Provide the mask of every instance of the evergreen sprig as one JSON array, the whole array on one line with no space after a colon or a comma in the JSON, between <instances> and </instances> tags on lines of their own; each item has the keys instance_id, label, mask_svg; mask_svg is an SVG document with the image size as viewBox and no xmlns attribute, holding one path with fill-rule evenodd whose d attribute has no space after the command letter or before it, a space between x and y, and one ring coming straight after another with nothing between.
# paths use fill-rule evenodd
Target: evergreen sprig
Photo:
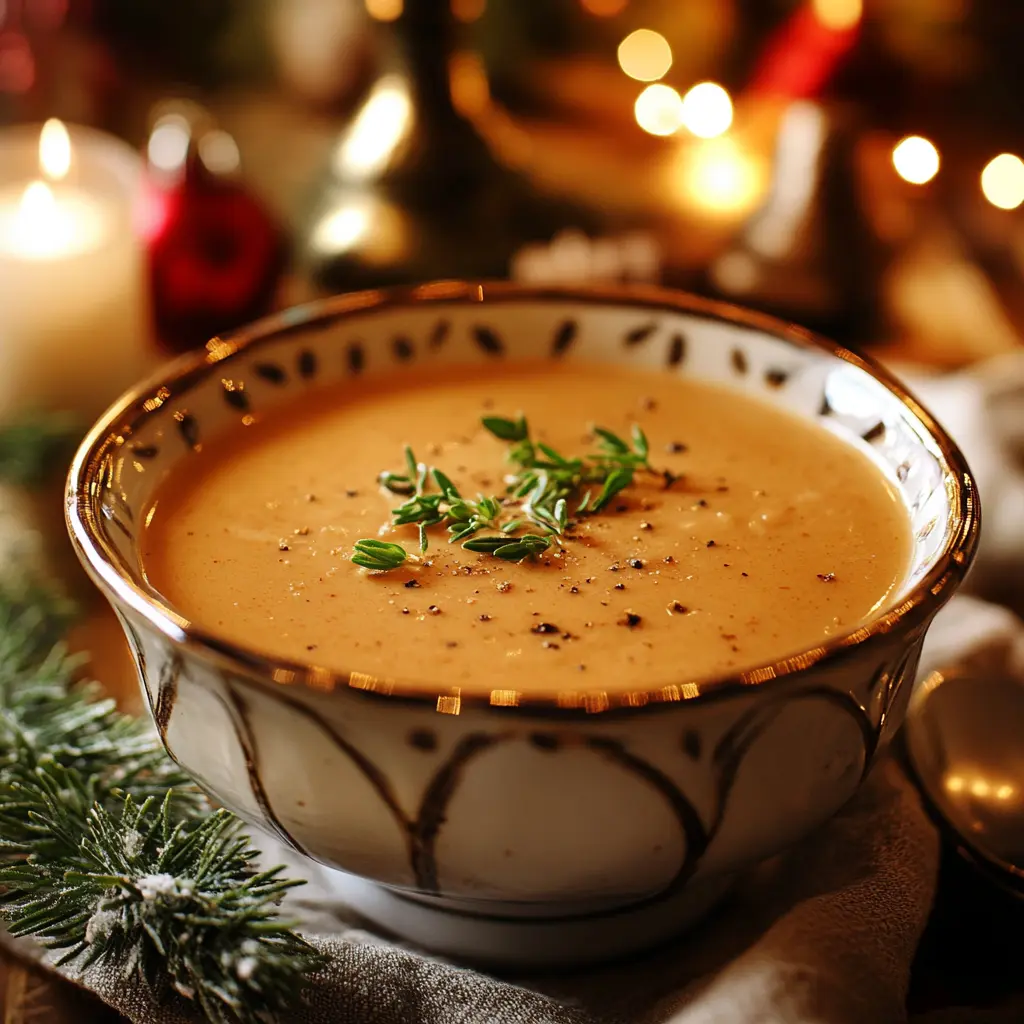
<instances>
[{"instance_id":1,"label":"evergreen sprig","mask_svg":"<svg viewBox=\"0 0 1024 1024\"><path fill-rule=\"evenodd\" d=\"M319 963L319 955L278 916L278 904L285 890L300 883L282 879L280 868L260 873L253 863L257 854L236 818L225 810L214 810L166 755L151 728L117 711L112 701L98 699L95 688L73 684L78 664L57 641L68 621L68 605L40 590L16 594L0 591L0 913L13 935L31 935L79 967L108 961L148 987L158 1000L172 989L196 1002L208 1019L219 1024L259 1024L292 1006L308 973Z\"/></svg>"},{"instance_id":2,"label":"evergreen sprig","mask_svg":"<svg viewBox=\"0 0 1024 1024\"><path fill-rule=\"evenodd\" d=\"M35 485L40 483L56 468L63 468L69 460L83 432L79 423L70 416L49 412L26 414L18 420L0 426L0 480L23 485Z\"/></svg>"},{"instance_id":3,"label":"evergreen sprig","mask_svg":"<svg viewBox=\"0 0 1024 1024\"><path fill-rule=\"evenodd\" d=\"M637 471L655 472L649 461L649 443L641 427L633 425L629 442L603 427L594 427L597 451L586 457L566 457L546 443L532 440L527 420L521 415L515 419L494 416L482 417L481 424L491 435L509 444L507 460L516 471L508 477L505 497L477 495L476 499L464 498L451 480L440 470L418 461L411 447L405 446L405 472L382 471L377 481L388 491L408 499L392 512L391 526L417 525L421 555L429 549L428 529L446 524L450 543L461 542L463 549L515 562L537 556L562 541L574 524L569 515L569 502L579 500L574 509L577 517L600 513L620 491L631 485ZM388 571L404 564L410 556L401 544L362 538L355 542L352 563L371 570ZM543 532L519 533L525 522ZM498 531L484 536L476 536L481 529ZM431 480L438 490L430 491Z\"/></svg>"}]
</instances>

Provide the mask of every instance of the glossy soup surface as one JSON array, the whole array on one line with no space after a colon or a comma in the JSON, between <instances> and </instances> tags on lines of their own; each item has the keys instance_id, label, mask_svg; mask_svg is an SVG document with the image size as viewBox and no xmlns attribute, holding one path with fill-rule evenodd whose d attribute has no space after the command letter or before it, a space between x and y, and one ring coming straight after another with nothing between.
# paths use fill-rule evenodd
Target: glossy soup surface
<instances>
[{"instance_id":1,"label":"glossy soup surface","mask_svg":"<svg viewBox=\"0 0 1024 1024\"><path fill-rule=\"evenodd\" d=\"M907 569L910 547L909 519L894 490L868 458L819 427L735 392L675 377L606 366L520 365L415 373L324 390L207 445L161 485L144 542L143 562L150 581L181 613L208 630L268 655L440 688L530 692L644 689L744 670L810 648L851 629L888 601ZM401 500L376 485L381 470L402 470L404 444L449 475L464 494L503 494L507 446L481 427L481 415L528 416L533 436L572 456L591 451L594 423L627 436L634 422L648 434L653 466L679 477L667 490L663 477L644 473L602 513L579 521L563 551L518 564L462 550L435 527L425 560L383 574L367 573L349 561L355 540L380 536L418 551L414 527L380 531Z\"/></svg>"}]
</instances>

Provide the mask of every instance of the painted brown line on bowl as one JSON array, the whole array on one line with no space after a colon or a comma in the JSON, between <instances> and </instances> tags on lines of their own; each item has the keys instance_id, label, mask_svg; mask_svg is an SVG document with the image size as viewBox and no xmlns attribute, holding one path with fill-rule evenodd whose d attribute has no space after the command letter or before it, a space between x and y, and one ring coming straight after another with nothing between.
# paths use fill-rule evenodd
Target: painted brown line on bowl
<instances>
[{"instance_id":1,"label":"painted brown line on bowl","mask_svg":"<svg viewBox=\"0 0 1024 1024\"><path fill-rule=\"evenodd\" d=\"M419 887L430 893L440 895L436 855L436 843L446 818L448 804L457 789L464 767L480 753L509 738L508 735L489 735L481 733L471 733L460 740L450 756L435 773L423 796L415 820L407 822L411 838L411 865Z\"/></svg>"},{"instance_id":2,"label":"painted brown line on bowl","mask_svg":"<svg viewBox=\"0 0 1024 1024\"><path fill-rule=\"evenodd\" d=\"M287 371L277 363L265 362L256 362L253 366L254 373L262 379L276 386L281 386L287 383L288 379Z\"/></svg>"},{"instance_id":3,"label":"painted brown line on bowl","mask_svg":"<svg viewBox=\"0 0 1024 1024\"><path fill-rule=\"evenodd\" d=\"M225 402L233 408L243 412L248 412L251 404L243 382L236 382L232 380L222 380L222 391Z\"/></svg>"},{"instance_id":4,"label":"painted brown line on bowl","mask_svg":"<svg viewBox=\"0 0 1024 1024\"><path fill-rule=\"evenodd\" d=\"M438 321L432 330L428 338L427 344L430 349L435 350L441 347L447 341L450 331L450 321L442 319Z\"/></svg>"},{"instance_id":5,"label":"painted brown line on bowl","mask_svg":"<svg viewBox=\"0 0 1024 1024\"><path fill-rule=\"evenodd\" d=\"M493 328L485 325L477 325L472 328L471 336L480 349L491 356L504 356L505 348L500 336Z\"/></svg>"},{"instance_id":6,"label":"painted brown line on bowl","mask_svg":"<svg viewBox=\"0 0 1024 1024\"><path fill-rule=\"evenodd\" d=\"M353 375L358 375L363 371L366 361L365 348L361 342L356 341L349 344L346 354L346 361L349 372Z\"/></svg>"},{"instance_id":7,"label":"painted brown line on bowl","mask_svg":"<svg viewBox=\"0 0 1024 1024\"><path fill-rule=\"evenodd\" d=\"M670 367L675 367L681 364L685 358L686 354L686 341L685 336L681 333L675 333L671 340L666 363Z\"/></svg>"},{"instance_id":8,"label":"painted brown line on bowl","mask_svg":"<svg viewBox=\"0 0 1024 1024\"><path fill-rule=\"evenodd\" d=\"M409 818L402 810L383 771L309 707L282 694L275 694L278 699L312 723L354 764L375 790L407 837L410 865L418 888L435 895L441 895L437 871L436 848L450 801L457 791L464 769L482 752L517 737L514 733L472 733L462 738L431 778L414 818ZM654 766L628 751L619 741L604 737L572 738L565 744L555 744L553 751L564 745L586 746L624 768L655 788L672 810L685 844L684 861L665 890L656 894L655 899L663 899L678 890L693 873L706 849L709 837L693 805L671 779ZM270 811L269 817L276 822L260 782L254 796ZM224 676L234 701L244 710L244 701ZM254 767L258 773L258 748L250 741L255 760Z\"/></svg>"},{"instance_id":9,"label":"painted brown line on bowl","mask_svg":"<svg viewBox=\"0 0 1024 1024\"><path fill-rule=\"evenodd\" d=\"M623 337L623 343L628 347L634 346L642 343L648 340L657 329L659 324L655 321L650 321L628 330Z\"/></svg>"},{"instance_id":10,"label":"painted brown line on bowl","mask_svg":"<svg viewBox=\"0 0 1024 1024\"><path fill-rule=\"evenodd\" d=\"M183 669L182 656L175 651L170 657L160 668L158 678L157 697L153 713L153 718L162 741L166 741L167 732L177 698L179 677Z\"/></svg>"},{"instance_id":11,"label":"painted brown line on bowl","mask_svg":"<svg viewBox=\"0 0 1024 1024\"><path fill-rule=\"evenodd\" d=\"M199 443L199 433L198 424L194 416L186 410L178 410L173 415L178 431L185 444L191 449L196 450Z\"/></svg>"},{"instance_id":12,"label":"painted brown line on bowl","mask_svg":"<svg viewBox=\"0 0 1024 1024\"><path fill-rule=\"evenodd\" d=\"M307 857L312 856L291 834L278 818L267 795L260 776L258 765L258 750L248 716L248 709L236 693L227 678L222 674L221 678L225 685L227 699L221 698L230 715L235 734L244 758L251 791L267 823L280 840L293 849Z\"/></svg>"},{"instance_id":13,"label":"painted brown line on bowl","mask_svg":"<svg viewBox=\"0 0 1024 1024\"><path fill-rule=\"evenodd\" d=\"M371 786L385 805L398 825L406 841L408 858L418 885L422 884L417 872L417 864L422 862L414 837L414 825L405 814L394 794L387 776L368 758L305 704L281 694L275 694L275 699L280 701L315 725L355 766ZM242 697L235 688L231 676L222 672L221 677L236 704L247 714L248 710ZM257 778L250 777L250 782L254 787L254 794L258 799L257 788L263 793L262 784L258 777L258 759L253 766ZM267 799L268 816L274 814ZM254 754L258 756L258 749L254 747Z\"/></svg>"},{"instance_id":14,"label":"painted brown line on bowl","mask_svg":"<svg viewBox=\"0 0 1024 1024\"><path fill-rule=\"evenodd\" d=\"M678 893L695 872L701 860L720 830L726 814L729 799L740 768L750 748L791 701L809 697L823 699L851 716L860 729L864 752L863 776L867 772L878 741L878 733L863 707L849 694L823 687L807 689L775 700L769 708L758 707L745 715L729 730L716 747L713 759L718 762L716 810L712 825L706 829L686 797L674 782L656 768L631 754L616 740L600 737L583 740L584 744L608 756L655 787L678 813L685 805L689 810L676 815L688 845L684 863L666 887L650 896L615 907L581 913L531 917L531 921L549 923L603 919L633 912L666 901ZM445 912L463 917L496 922L521 923L522 917L459 908L446 903ZM409 902L420 902L417 897L388 887L393 894ZM568 744L562 742L547 749L556 750ZM694 831L687 835L684 817ZM691 856L690 835L694 838L694 852Z\"/></svg>"},{"instance_id":15,"label":"painted brown line on bowl","mask_svg":"<svg viewBox=\"0 0 1024 1024\"><path fill-rule=\"evenodd\" d=\"M623 743L616 740L602 737L587 738L586 746L600 753L608 760L627 769L656 789L671 808L684 839L685 847L683 860L675 875L664 889L656 895L658 899L664 899L676 893L691 877L705 853L712 835L705 827L693 805L674 781L653 765L628 751Z\"/></svg>"},{"instance_id":16,"label":"painted brown line on bowl","mask_svg":"<svg viewBox=\"0 0 1024 1024\"><path fill-rule=\"evenodd\" d=\"M138 632L133 624L123 615L115 609L115 613L125 633L130 650L138 668L147 706L155 723L157 719L156 706L147 681L149 677L147 657ZM174 763L179 766L186 775L192 775L180 761L167 741L166 730L162 734L158 729L158 734L167 754ZM173 708L173 703L168 713L168 720Z\"/></svg>"},{"instance_id":17,"label":"painted brown line on bowl","mask_svg":"<svg viewBox=\"0 0 1024 1024\"><path fill-rule=\"evenodd\" d=\"M481 753L516 736L510 732L492 734L472 733L462 738L445 761L438 767L425 790L415 818L409 818L402 810L383 771L309 707L282 694L275 694L278 699L312 723L354 764L382 800L407 837L409 861L418 888L435 895L441 895L437 872L436 847L451 799L457 791L463 770ZM707 845L706 833L692 804L673 782L655 767L630 753L616 740L594 737L578 741L629 770L654 787L670 806L678 822L686 847L684 860L665 893L657 893L659 899L677 890L694 871ZM276 829L284 830L275 816L260 780L250 777L254 795ZM245 703L226 675L221 675L242 717L248 715ZM249 729L250 741L242 747L250 751L254 771L259 774L258 749Z\"/></svg>"},{"instance_id":18,"label":"painted brown line on bowl","mask_svg":"<svg viewBox=\"0 0 1024 1024\"><path fill-rule=\"evenodd\" d=\"M563 322L555 331L551 345L550 354L552 358L558 358L566 354L576 341L578 330L578 322L572 318Z\"/></svg>"},{"instance_id":19,"label":"painted brown line on bowl","mask_svg":"<svg viewBox=\"0 0 1024 1024\"><path fill-rule=\"evenodd\" d=\"M318 371L318 360L316 354L310 349L303 349L298 354L296 358L296 365L297 371L302 378L306 379L310 379L314 377Z\"/></svg>"}]
</instances>

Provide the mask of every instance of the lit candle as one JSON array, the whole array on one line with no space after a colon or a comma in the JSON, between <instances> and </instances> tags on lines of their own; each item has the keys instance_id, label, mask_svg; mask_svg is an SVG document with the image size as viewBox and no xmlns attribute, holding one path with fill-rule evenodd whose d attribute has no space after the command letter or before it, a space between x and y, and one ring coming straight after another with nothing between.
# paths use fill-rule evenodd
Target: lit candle
<instances>
[{"instance_id":1,"label":"lit candle","mask_svg":"<svg viewBox=\"0 0 1024 1024\"><path fill-rule=\"evenodd\" d=\"M88 421L100 412L146 368L150 355L143 252L134 227L134 211L141 180L141 161L128 145L94 130L76 128L70 133L60 121L49 121L42 127L19 127L0 132L0 423L32 409L65 409Z\"/></svg>"}]
</instances>

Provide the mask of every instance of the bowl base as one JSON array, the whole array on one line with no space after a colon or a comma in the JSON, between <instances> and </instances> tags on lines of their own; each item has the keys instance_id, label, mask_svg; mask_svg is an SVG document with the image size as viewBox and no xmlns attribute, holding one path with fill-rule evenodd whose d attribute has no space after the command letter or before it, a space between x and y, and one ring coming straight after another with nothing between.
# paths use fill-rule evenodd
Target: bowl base
<instances>
[{"instance_id":1,"label":"bowl base","mask_svg":"<svg viewBox=\"0 0 1024 1024\"><path fill-rule=\"evenodd\" d=\"M422 899L340 871L328 871L336 896L354 911L385 930L432 953L470 963L520 969L577 967L626 957L658 945L680 934L708 913L726 894L733 883L733 875L720 876L688 887L667 900L551 919L483 913L463 909L473 902L433 900L429 904Z\"/></svg>"}]
</instances>

